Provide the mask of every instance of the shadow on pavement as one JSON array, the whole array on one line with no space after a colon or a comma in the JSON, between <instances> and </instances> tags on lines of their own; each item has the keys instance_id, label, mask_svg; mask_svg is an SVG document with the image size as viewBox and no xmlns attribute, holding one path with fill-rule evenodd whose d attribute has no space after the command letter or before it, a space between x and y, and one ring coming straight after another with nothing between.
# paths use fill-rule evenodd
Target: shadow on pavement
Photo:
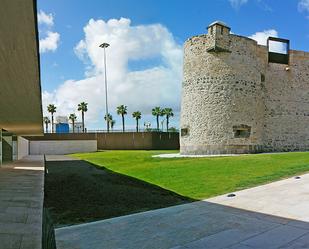
<instances>
[{"instance_id":1,"label":"shadow on pavement","mask_svg":"<svg viewBox=\"0 0 309 249\"><path fill-rule=\"evenodd\" d=\"M238 249L266 249L287 248L291 249L302 248L309 248L309 223L303 221L259 213L212 203L205 201L198 201L191 203L165 208L101 221L56 229L56 238L58 249L73 248L86 249L90 248L95 249L107 248L112 249L124 248L129 249L144 248L151 249L209 249L221 248Z\"/></svg>"},{"instance_id":2,"label":"shadow on pavement","mask_svg":"<svg viewBox=\"0 0 309 249\"><path fill-rule=\"evenodd\" d=\"M191 202L196 200L180 195L152 184L121 174L112 171L102 167L98 167L88 162L81 160L76 160L72 161L46 161L46 165L48 172L45 181L45 205L49 210L56 227L58 226L74 224L99 220L155 209Z\"/></svg>"}]
</instances>

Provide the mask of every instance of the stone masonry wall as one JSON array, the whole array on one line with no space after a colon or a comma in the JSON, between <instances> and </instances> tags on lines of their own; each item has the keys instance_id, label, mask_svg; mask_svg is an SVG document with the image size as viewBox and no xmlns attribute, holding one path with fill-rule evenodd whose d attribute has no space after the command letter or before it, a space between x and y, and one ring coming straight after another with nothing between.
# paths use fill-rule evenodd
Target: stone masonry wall
<instances>
[{"instance_id":1,"label":"stone masonry wall","mask_svg":"<svg viewBox=\"0 0 309 249\"><path fill-rule=\"evenodd\" d=\"M217 38L231 52L209 52L209 48L213 46L215 37L209 34L192 37L184 45L184 73L181 110L181 124L182 134L180 138L180 150L182 154L210 154L233 153L252 153L266 151L309 150L309 53L300 52L291 50L289 70L286 70L287 65L268 63L268 54L267 47L258 45L255 41L248 38L225 33Z\"/></svg>"},{"instance_id":2,"label":"stone masonry wall","mask_svg":"<svg viewBox=\"0 0 309 249\"><path fill-rule=\"evenodd\" d=\"M265 76L265 121L264 128L265 132L264 145L264 151L298 151L309 150L309 53L290 50L290 61L289 70L286 72L286 65L270 63L267 68Z\"/></svg>"}]
</instances>

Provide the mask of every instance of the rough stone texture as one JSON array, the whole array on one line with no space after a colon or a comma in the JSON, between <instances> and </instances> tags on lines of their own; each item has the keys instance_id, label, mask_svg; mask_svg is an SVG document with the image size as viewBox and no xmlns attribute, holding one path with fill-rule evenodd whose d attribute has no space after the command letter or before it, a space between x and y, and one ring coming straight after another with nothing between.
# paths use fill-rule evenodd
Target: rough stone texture
<instances>
[{"instance_id":1,"label":"rough stone texture","mask_svg":"<svg viewBox=\"0 0 309 249\"><path fill-rule=\"evenodd\" d=\"M288 65L268 63L268 50L266 46L260 46L252 39L228 33L230 28L214 23L211 33L211 25L208 29L208 34L193 37L186 41L184 48L184 69L181 112L181 129L187 129L187 134L180 137L180 148L181 154L209 154L254 153L266 151L286 151L309 150L309 53L298 51L290 50L290 61Z\"/></svg>"}]
</instances>

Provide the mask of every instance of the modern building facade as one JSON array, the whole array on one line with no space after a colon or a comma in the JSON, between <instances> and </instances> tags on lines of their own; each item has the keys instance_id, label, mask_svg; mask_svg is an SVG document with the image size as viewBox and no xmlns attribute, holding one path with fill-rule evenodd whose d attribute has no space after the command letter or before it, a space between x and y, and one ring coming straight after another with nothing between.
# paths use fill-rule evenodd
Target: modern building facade
<instances>
[{"instance_id":1,"label":"modern building facade","mask_svg":"<svg viewBox=\"0 0 309 249\"><path fill-rule=\"evenodd\" d=\"M0 160L8 161L26 156L27 142L20 136L25 135L38 135L43 134L40 77L39 52L36 5L36 1L30 0L17 1L1 0L0 17L0 83L1 88L0 95L0 148Z\"/></svg>"},{"instance_id":2,"label":"modern building facade","mask_svg":"<svg viewBox=\"0 0 309 249\"><path fill-rule=\"evenodd\" d=\"M230 28L222 22L215 22L208 26L208 33L190 38L184 44L184 68L182 92L180 150L182 154L212 154L251 153L275 151L294 151L309 150L309 52L290 50L289 40L269 37L267 46L258 45L255 40L230 33Z\"/></svg>"}]
</instances>

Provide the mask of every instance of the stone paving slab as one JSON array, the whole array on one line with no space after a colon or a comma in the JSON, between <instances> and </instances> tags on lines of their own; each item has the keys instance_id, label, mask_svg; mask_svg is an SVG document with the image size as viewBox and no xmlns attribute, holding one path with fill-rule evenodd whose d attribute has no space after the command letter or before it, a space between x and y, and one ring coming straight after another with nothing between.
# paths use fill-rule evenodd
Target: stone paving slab
<instances>
[{"instance_id":1,"label":"stone paving slab","mask_svg":"<svg viewBox=\"0 0 309 249\"><path fill-rule=\"evenodd\" d=\"M303 235L309 233L309 230L287 225L291 220L282 221L283 218L279 219L269 216L264 220L261 215L257 218L254 213L250 214L242 215L241 210L238 212L229 212L230 208L206 202L200 202L162 209L90 223L57 229L56 230L56 236L58 249L73 248L90 248L94 249L101 248L228 248L237 245L243 248L259 248L251 246L258 242L249 239L257 238L262 235L265 236L257 240L263 243L263 239L267 237L269 231L273 231L270 235L276 235L279 242L280 240L280 230L284 239L281 240L280 247L284 243L288 243ZM286 236L290 228L291 233ZM244 240L248 244L242 244Z\"/></svg>"},{"instance_id":2,"label":"stone paving slab","mask_svg":"<svg viewBox=\"0 0 309 249\"><path fill-rule=\"evenodd\" d=\"M243 244L252 248L261 248L266 249L279 248L285 245L290 242L295 240L301 237L305 234L308 234L308 230L305 230L300 228L292 227L288 225L283 225L271 230L270 230L252 238L242 241L241 244Z\"/></svg>"},{"instance_id":3,"label":"stone paving slab","mask_svg":"<svg viewBox=\"0 0 309 249\"><path fill-rule=\"evenodd\" d=\"M211 248L249 249L256 248L309 248L309 173L298 179L292 178L237 192L235 197L231 198L224 195L202 201L125 216L89 223L56 229L56 237L58 249L99 249L106 248L111 249L160 248L186 249L196 248L200 249Z\"/></svg>"},{"instance_id":4,"label":"stone paving slab","mask_svg":"<svg viewBox=\"0 0 309 249\"><path fill-rule=\"evenodd\" d=\"M44 195L43 191L44 179L44 160L43 156L30 156L21 160L3 165L0 169L0 249L41 249L43 199Z\"/></svg>"},{"instance_id":5,"label":"stone paving slab","mask_svg":"<svg viewBox=\"0 0 309 249\"><path fill-rule=\"evenodd\" d=\"M230 207L234 207L255 212L288 218L302 221L309 222L309 174L304 174L298 180L294 177L264 185L240 191L236 192L236 197L227 197L227 194L208 199L206 200L209 202L218 204Z\"/></svg>"}]
</instances>

